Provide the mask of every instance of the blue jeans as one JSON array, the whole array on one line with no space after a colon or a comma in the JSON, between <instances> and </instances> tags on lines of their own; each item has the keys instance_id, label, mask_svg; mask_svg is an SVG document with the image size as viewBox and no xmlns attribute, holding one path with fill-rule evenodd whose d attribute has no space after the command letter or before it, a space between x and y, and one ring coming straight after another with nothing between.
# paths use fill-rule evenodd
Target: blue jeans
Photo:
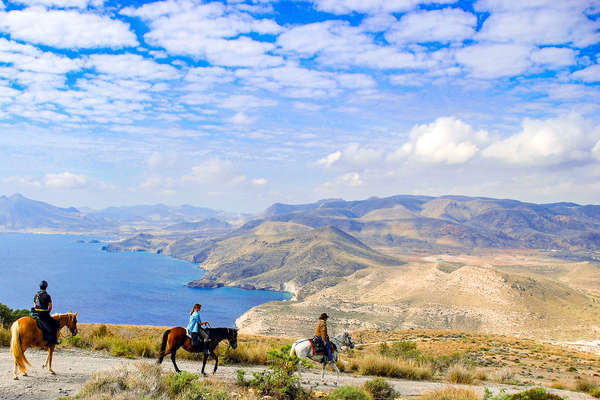
<instances>
[{"instance_id":1,"label":"blue jeans","mask_svg":"<svg viewBox=\"0 0 600 400\"><path fill-rule=\"evenodd\" d=\"M329 341L325 341L319 336L316 337L321 341L321 342L323 345L325 350L325 354L328 360L328 361L332 361L332 351L331 344Z\"/></svg>"}]
</instances>

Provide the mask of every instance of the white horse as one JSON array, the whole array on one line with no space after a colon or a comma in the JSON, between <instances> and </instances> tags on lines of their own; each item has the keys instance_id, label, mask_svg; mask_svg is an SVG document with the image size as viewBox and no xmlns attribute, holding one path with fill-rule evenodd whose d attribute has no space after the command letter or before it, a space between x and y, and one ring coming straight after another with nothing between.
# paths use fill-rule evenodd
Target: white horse
<instances>
[{"instance_id":1,"label":"white horse","mask_svg":"<svg viewBox=\"0 0 600 400\"><path fill-rule=\"evenodd\" d=\"M337 374L337 379L335 382L336 385L339 380L339 376L340 372L336 364L338 359L338 352L343 345L354 349L354 343L348 331L345 331L330 340L335 345L335 349L332 349L332 360L328 361L325 354L315 354L309 339L302 339L295 341L292 345L290 352L290 356L296 355L300 358L307 358L321 364L322 370L321 378L324 382L324 375L327 364L331 364Z\"/></svg>"}]
</instances>

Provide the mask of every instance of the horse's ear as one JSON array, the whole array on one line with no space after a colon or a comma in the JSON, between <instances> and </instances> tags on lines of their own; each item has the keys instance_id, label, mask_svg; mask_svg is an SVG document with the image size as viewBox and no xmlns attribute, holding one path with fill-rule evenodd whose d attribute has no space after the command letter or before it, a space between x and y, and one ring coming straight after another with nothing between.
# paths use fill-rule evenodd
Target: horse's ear
<instances>
[{"instance_id":1,"label":"horse's ear","mask_svg":"<svg viewBox=\"0 0 600 400\"><path fill-rule=\"evenodd\" d=\"M70 310L69 313L72 314L72 310Z\"/></svg>"},{"instance_id":2,"label":"horse's ear","mask_svg":"<svg viewBox=\"0 0 600 400\"><path fill-rule=\"evenodd\" d=\"M78 314L78 313L77 311L75 314L75 318Z\"/></svg>"}]
</instances>

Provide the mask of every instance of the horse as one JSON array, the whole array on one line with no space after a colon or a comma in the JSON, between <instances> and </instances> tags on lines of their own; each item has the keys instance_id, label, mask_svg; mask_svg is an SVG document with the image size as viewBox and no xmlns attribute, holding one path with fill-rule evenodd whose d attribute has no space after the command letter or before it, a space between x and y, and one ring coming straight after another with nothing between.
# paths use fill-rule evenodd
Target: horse
<instances>
[{"instance_id":1,"label":"horse","mask_svg":"<svg viewBox=\"0 0 600 400\"><path fill-rule=\"evenodd\" d=\"M321 364L322 370L321 378L323 382L324 380L325 371L327 364L331 364L337 374L337 378L336 385L339 380L340 371L336 364L338 359L339 351L343 345L354 349L354 343L348 331L345 331L330 340L333 345L332 352L332 360L328 361L325 354L315 354L310 339L299 339L293 343L290 352L290 357L295 355L301 358L307 358Z\"/></svg>"},{"instance_id":2,"label":"horse","mask_svg":"<svg viewBox=\"0 0 600 400\"><path fill-rule=\"evenodd\" d=\"M192 347L191 339L187 335L186 329L182 327L175 327L165 331L164 333L157 363L160 364L166 355L171 354L171 359L176 372L181 372L176 363L175 356L178 349L182 347L189 352L195 353L202 352L202 349ZM215 360L213 375L216 373L218 365L218 357L214 351L218 344L224 339L228 339L228 346L234 349L237 347L237 341L238 329L219 327L221 328L209 328L205 329L209 337L208 346L209 353ZM201 372L206 377L204 370L209 354L205 353Z\"/></svg>"},{"instance_id":3,"label":"horse","mask_svg":"<svg viewBox=\"0 0 600 400\"><path fill-rule=\"evenodd\" d=\"M12 324L10 329L11 333L10 350L13 356L14 364L13 379L18 380L17 369L20 369L23 376L27 376L27 369L25 364L31 365L24 355L25 351L30 347L36 347L48 350L48 354L47 358L42 367L48 366L48 371L52 374L56 374L52 368L52 358L55 345L48 346L43 337L42 331L38 328L37 323L32 317L26 316L18 319ZM77 335L77 313L70 312L63 314L55 314L51 317L59 321L59 331L66 326L70 331L72 336Z\"/></svg>"}]
</instances>

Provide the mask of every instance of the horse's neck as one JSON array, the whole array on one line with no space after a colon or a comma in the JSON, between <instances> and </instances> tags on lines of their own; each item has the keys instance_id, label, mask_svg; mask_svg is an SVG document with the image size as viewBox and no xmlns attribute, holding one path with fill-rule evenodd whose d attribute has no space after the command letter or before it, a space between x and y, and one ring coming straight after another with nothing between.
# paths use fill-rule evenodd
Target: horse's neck
<instances>
[{"instance_id":1,"label":"horse's neck","mask_svg":"<svg viewBox=\"0 0 600 400\"><path fill-rule=\"evenodd\" d=\"M340 347L343 343L343 334L340 334L331 339L331 341L335 343L337 347Z\"/></svg>"},{"instance_id":2,"label":"horse's neck","mask_svg":"<svg viewBox=\"0 0 600 400\"><path fill-rule=\"evenodd\" d=\"M61 328L67 325L69 320L69 314L56 314L52 316L53 318L58 320L60 328Z\"/></svg>"}]
</instances>

